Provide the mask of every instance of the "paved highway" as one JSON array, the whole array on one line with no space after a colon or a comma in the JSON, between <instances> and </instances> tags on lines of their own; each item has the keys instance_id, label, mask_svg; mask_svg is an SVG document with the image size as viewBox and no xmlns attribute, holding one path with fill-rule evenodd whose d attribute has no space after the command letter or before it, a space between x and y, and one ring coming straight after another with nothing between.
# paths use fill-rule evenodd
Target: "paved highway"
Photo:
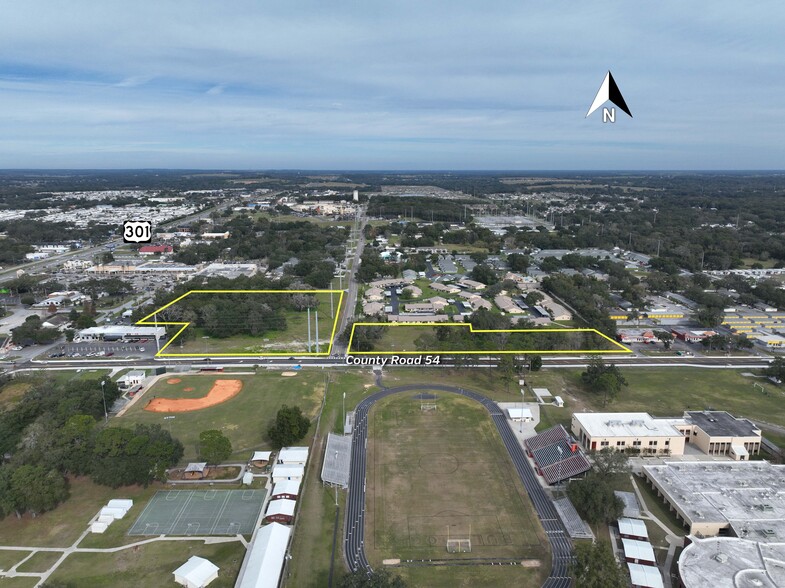
<instances>
[{"instance_id":1,"label":"paved highway","mask_svg":"<svg viewBox=\"0 0 785 588\"><path fill-rule=\"evenodd\" d=\"M356 407L351 460L351 472L347 505L346 523L344 529L344 554L351 570L363 569L373 571L364 552L366 453L369 411L375 402L393 394L415 391L440 391L459 394L477 401L488 410L499 432L516 470L532 501L550 542L552 554L552 570L543 588L570 588L569 566L572 552L572 545L549 497L540 485L523 449L509 426L501 408L492 400L474 391L454 387L430 384L386 388L366 398Z\"/></svg>"}]
</instances>

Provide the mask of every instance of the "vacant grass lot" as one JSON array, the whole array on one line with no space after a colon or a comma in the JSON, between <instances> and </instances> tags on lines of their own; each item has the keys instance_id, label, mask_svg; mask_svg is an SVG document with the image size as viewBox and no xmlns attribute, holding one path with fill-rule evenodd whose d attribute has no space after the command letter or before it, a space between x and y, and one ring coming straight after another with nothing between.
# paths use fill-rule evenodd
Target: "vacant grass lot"
<instances>
[{"instance_id":1,"label":"vacant grass lot","mask_svg":"<svg viewBox=\"0 0 785 588\"><path fill-rule=\"evenodd\" d=\"M112 420L111 424L118 426L131 426L136 423L159 423L183 443L185 450L183 463L196 460L198 438L201 431L218 428L231 440L234 452L230 459L243 461L249 459L251 450L270 448L267 431L280 407L284 404L299 406L310 418L315 419L322 399L324 388L324 373L301 371L294 377L282 377L279 371L267 371L254 376L242 375L222 376L214 374L166 376L160 379L122 416ZM195 411L169 415L144 410L144 406L154 397L167 398L202 397L207 393L217 379L237 379L243 381L243 387L239 394L221 404ZM313 434L312 429L301 444L309 444ZM182 381L176 384L170 384L166 382L175 376ZM184 388L195 388L190 393ZM169 420L165 416L175 416Z\"/></svg>"},{"instance_id":2,"label":"vacant grass lot","mask_svg":"<svg viewBox=\"0 0 785 588\"><path fill-rule=\"evenodd\" d=\"M73 553L58 568L51 578L56 581L73 583L81 588L138 588L142 586L165 586L174 585L172 572L194 555L206 558L219 567L218 577L209 587L226 588L233 587L245 553L245 547L238 541L209 545L196 541L160 541L127 549L113 553Z\"/></svg>"},{"instance_id":3,"label":"vacant grass lot","mask_svg":"<svg viewBox=\"0 0 785 588\"><path fill-rule=\"evenodd\" d=\"M495 558L519 560L525 558L545 559L548 553L544 536L529 499L516 475L496 430L484 409L471 400L444 393L438 393L438 411L423 412L413 393L393 396L379 402L371 411L368 448L366 552L371 562L378 566L384 558L426 559ZM448 535L452 538L472 538L472 554L448 554L446 550Z\"/></svg>"},{"instance_id":4,"label":"vacant grass lot","mask_svg":"<svg viewBox=\"0 0 785 588\"><path fill-rule=\"evenodd\" d=\"M194 337L181 341L179 336L173 339L170 345L164 350L163 354L203 354L207 355L230 354L258 354L306 352L308 340L308 311L292 311L282 313L286 320L286 330L270 330L257 336L247 335L238 335L226 338L208 337L203 329L192 326L187 328L196 330ZM320 351L327 352L335 318L333 312L338 313L340 294L333 294L332 307L329 293L314 294L319 301L319 329ZM315 352L316 329L315 320L315 312L311 310L311 325L313 352ZM191 294L191 296L210 296L207 294Z\"/></svg>"},{"instance_id":5,"label":"vacant grass lot","mask_svg":"<svg viewBox=\"0 0 785 588\"><path fill-rule=\"evenodd\" d=\"M111 498L131 498L136 503L127 516L133 518L141 512L142 506L151 495L163 486L153 485L145 489L140 486L123 487L115 489L105 486L96 485L87 478L76 478L70 480L71 497L52 511L41 514L34 518L28 513L18 520L13 514L0 521L0 545L34 546L45 547L69 547L87 527L89 521Z\"/></svg>"}]
</instances>

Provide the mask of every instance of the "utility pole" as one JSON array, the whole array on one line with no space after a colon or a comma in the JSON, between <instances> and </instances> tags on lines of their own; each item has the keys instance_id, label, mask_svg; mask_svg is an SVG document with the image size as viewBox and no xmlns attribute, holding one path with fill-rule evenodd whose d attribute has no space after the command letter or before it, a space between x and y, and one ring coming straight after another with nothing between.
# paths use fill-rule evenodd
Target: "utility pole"
<instances>
[{"instance_id":1,"label":"utility pole","mask_svg":"<svg viewBox=\"0 0 785 588\"><path fill-rule=\"evenodd\" d=\"M307 313L308 335L308 351L310 354L311 348L311 332L310 311L310 307L308 307L307 309Z\"/></svg>"},{"instance_id":2,"label":"utility pole","mask_svg":"<svg viewBox=\"0 0 785 588\"><path fill-rule=\"evenodd\" d=\"M319 344L318 323L318 310L315 310L315 333L316 349L316 353L320 353Z\"/></svg>"},{"instance_id":3,"label":"utility pole","mask_svg":"<svg viewBox=\"0 0 785 588\"><path fill-rule=\"evenodd\" d=\"M105 393L105 386L106 382L105 379L102 379L101 382L102 393L103 403L105 415L105 422L108 422L108 413L106 404Z\"/></svg>"}]
</instances>

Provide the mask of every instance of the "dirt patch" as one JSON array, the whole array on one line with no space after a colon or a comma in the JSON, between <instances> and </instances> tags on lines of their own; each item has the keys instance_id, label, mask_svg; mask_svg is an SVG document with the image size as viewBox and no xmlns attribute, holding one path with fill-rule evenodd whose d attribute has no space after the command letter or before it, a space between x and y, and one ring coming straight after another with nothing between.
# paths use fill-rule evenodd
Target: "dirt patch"
<instances>
[{"instance_id":1,"label":"dirt patch","mask_svg":"<svg viewBox=\"0 0 785 588\"><path fill-rule=\"evenodd\" d=\"M193 387L187 387L183 389L186 392L191 392L195 390L195 388Z\"/></svg>"},{"instance_id":2,"label":"dirt patch","mask_svg":"<svg viewBox=\"0 0 785 588\"><path fill-rule=\"evenodd\" d=\"M176 384L181 383L182 380L179 378L170 378L167 380L167 384L173 385Z\"/></svg>"},{"instance_id":3,"label":"dirt patch","mask_svg":"<svg viewBox=\"0 0 785 588\"><path fill-rule=\"evenodd\" d=\"M297 376L297 372L290 371L286 371L281 374L284 377L292 377Z\"/></svg>"},{"instance_id":4,"label":"dirt patch","mask_svg":"<svg viewBox=\"0 0 785 588\"><path fill-rule=\"evenodd\" d=\"M188 412L207 408L224 402L230 399L239 393L243 386L242 380L216 380L211 389L206 396L199 398L186 398L176 399L154 398L145 406L144 410L155 412L163 412L167 413L180 412Z\"/></svg>"}]
</instances>

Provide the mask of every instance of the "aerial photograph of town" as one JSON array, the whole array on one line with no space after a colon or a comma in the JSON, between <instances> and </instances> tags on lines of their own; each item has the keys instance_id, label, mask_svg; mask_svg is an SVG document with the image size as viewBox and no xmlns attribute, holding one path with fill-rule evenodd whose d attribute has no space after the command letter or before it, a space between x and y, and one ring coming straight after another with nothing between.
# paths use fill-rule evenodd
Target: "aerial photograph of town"
<instances>
[{"instance_id":1,"label":"aerial photograph of town","mask_svg":"<svg viewBox=\"0 0 785 588\"><path fill-rule=\"evenodd\" d=\"M746 7L728 0L650 3L553 1L345 3L260 1L102 2L38 0L3 4L0 37L0 588L498 588L785 588L785 82L784 5L767 0Z\"/></svg>"}]
</instances>

